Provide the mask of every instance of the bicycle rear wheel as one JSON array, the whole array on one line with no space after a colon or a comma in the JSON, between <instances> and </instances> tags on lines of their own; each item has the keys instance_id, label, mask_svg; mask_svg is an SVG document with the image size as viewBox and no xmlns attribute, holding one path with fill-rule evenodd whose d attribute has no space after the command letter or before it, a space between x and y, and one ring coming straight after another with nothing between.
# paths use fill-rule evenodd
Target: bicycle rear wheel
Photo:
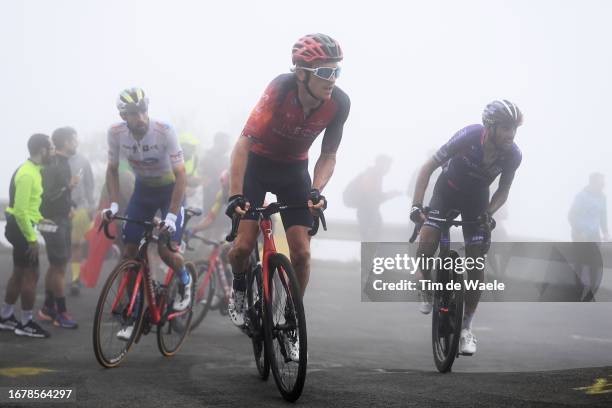
<instances>
[{"instance_id":1,"label":"bicycle rear wheel","mask_svg":"<svg viewBox=\"0 0 612 408\"><path fill-rule=\"evenodd\" d=\"M192 285L191 305L183 311L177 312L173 310L173 304L176 297L179 296L179 279L178 274L174 273L167 290L166 296L162 296L160 301L165 302L164 313L163 311L162 322L158 325L157 334L157 341L158 347L163 356L169 357L174 355L178 352L190 330L190 326L193 314L193 308L195 297L194 293L195 285ZM185 267L191 275L192 282L196 281L195 268L192 262L186 262Z\"/></svg>"},{"instance_id":2,"label":"bicycle rear wheel","mask_svg":"<svg viewBox=\"0 0 612 408\"><path fill-rule=\"evenodd\" d=\"M265 338L263 330L263 287L261 267L259 265L251 269L248 275L247 298L247 307L249 330L252 342L255 361L258 372L262 380L266 381L269 377L270 365L267 355L265 344Z\"/></svg>"},{"instance_id":3,"label":"bicycle rear wheel","mask_svg":"<svg viewBox=\"0 0 612 408\"><path fill-rule=\"evenodd\" d=\"M100 294L95 312L93 330L93 342L94 352L97 360L104 368L112 368L118 366L127 354L140 330L144 314L144 282L141 283L130 315L129 310L134 282L141 266L139 262L132 260L124 260L118 264L109 276ZM124 330L132 325L132 331L130 337L126 340L118 337L119 332Z\"/></svg>"},{"instance_id":4,"label":"bicycle rear wheel","mask_svg":"<svg viewBox=\"0 0 612 408\"><path fill-rule=\"evenodd\" d=\"M275 382L283 398L291 402L296 401L301 395L306 378L307 356L307 337L305 315L299 287L293 268L289 260L283 254L273 254L269 259L269 274L267 278L264 307L264 323L265 346L268 351L268 358ZM298 343L298 361L293 361L289 353L290 342L294 344Z\"/></svg>"},{"instance_id":5,"label":"bicycle rear wheel","mask_svg":"<svg viewBox=\"0 0 612 408\"><path fill-rule=\"evenodd\" d=\"M193 319L191 325L191 329L192 331L198 327L204 319L211 307L212 301L216 288L216 277L214 271L208 272L209 266L208 261L200 261L195 263L195 268L197 272L197 277L194 287L195 300L194 298Z\"/></svg>"},{"instance_id":6,"label":"bicycle rear wheel","mask_svg":"<svg viewBox=\"0 0 612 408\"><path fill-rule=\"evenodd\" d=\"M432 319L432 345L435 364L438 370L443 373L451 371L452 366L457 355L464 311L464 295L463 274L458 274L452 270L442 269L436 272L436 282L444 284L444 289L435 291L434 295ZM451 281L456 282L461 282L462 285L460 290L446 290L446 283ZM456 259L458 255L455 251L451 251L449 256Z\"/></svg>"}]
</instances>

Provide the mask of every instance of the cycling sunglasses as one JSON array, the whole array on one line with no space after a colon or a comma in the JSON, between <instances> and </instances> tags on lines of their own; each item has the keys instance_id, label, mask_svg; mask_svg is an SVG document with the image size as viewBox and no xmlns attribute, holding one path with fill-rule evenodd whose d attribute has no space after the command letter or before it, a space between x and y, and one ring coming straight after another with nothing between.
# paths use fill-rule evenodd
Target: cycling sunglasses
<instances>
[{"instance_id":1,"label":"cycling sunglasses","mask_svg":"<svg viewBox=\"0 0 612 408\"><path fill-rule=\"evenodd\" d=\"M299 67L306 71L311 72L317 77L326 80L330 81L334 78L337 79L340 75L341 71L341 67L331 68L333 67L321 67L313 68Z\"/></svg>"}]
</instances>

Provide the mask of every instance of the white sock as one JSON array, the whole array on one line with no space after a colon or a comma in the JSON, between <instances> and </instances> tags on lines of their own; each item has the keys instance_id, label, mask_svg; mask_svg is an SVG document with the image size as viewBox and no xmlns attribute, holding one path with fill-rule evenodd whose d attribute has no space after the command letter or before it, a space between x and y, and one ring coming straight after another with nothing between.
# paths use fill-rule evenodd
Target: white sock
<instances>
[{"instance_id":1,"label":"white sock","mask_svg":"<svg viewBox=\"0 0 612 408\"><path fill-rule=\"evenodd\" d=\"M13 313L14 315L14 305L10 305L4 302L0 311L0 317L4 318L2 319L6 319L9 318Z\"/></svg>"},{"instance_id":2,"label":"white sock","mask_svg":"<svg viewBox=\"0 0 612 408\"><path fill-rule=\"evenodd\" d=\"M474 314L470 314L466 313L465 312L462 325L462 329L466 329L471 331L472 319L473 321Z\"/></svg>"},{"instance_id":3,"label":"white sock","mask_svg":"<svg viewBox=\"0 0 612 408\"><path fill-rule=\"evenodd\" d=\"M33 314L32 310L27 311L23 310L22 311L22 315L21 319L22 325L25 325L29 323L32 319Z\"/></svg>"}]
</instances>

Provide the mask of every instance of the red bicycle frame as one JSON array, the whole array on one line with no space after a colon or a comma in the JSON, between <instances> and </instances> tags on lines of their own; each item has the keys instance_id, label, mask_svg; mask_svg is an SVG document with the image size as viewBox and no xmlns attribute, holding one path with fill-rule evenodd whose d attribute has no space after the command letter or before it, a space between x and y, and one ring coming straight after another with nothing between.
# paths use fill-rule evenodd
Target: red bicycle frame
<instances>
[{"instance_id":1,"label":"red bicycle frame","mask_svg":"<svg viewBox=\"0 0 612 408\"><path fill-rule=\"evenodd\" d=\"M144 289L152 324L159 324L162 319L162 312L166 306L166 296L161 297L159 306L157 302L150 269L147 260L136 260L139 266L138 272L136 274L128 308L127 315L131 316L133 312L140 286L144 280L145 284ZM131 278L130 274L124 274L120 283L118 293L113 303L112 310L115 310L127 287ZM174 274L173 268L168 268L163 287L168 288ZM174 312L167 316L167 320L171 320L188 312L188 310L178 312Z\"/></svg>"}]
</instances>

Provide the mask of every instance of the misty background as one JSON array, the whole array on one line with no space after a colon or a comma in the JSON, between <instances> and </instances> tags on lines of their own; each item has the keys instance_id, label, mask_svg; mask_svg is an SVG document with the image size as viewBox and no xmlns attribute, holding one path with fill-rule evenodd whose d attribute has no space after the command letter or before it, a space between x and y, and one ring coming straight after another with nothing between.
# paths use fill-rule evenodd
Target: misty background
<instances>
[{"instance_id":1,"label":"misty background","mask_svg":"<svg viewBox=\"0 0 612 408\"><path fill-rule=\"evenodd\" d=\"M612 135L607 125L612 99L612 51L610 47L612 3L604 1L414 1L340 2L235 1L225 2L177 1L38 1L2 2L0 6L0 70L3 154L0 164L0 198L7 198L11 174L27 157L26 140L35 132L51 133L57 126L75 126L84 144L88 138L100 144L96 154L105 154L107 127L120 120L115 107L116 96L123 88L140 85L150 97L150 117L171 122L179 130L191 130L203 140L203 149L211 145L214 132L225 131L237 138L254 104L272 78L291 69L291 46L302 35L315 32L327 33L339 41L345 53L342 76L336 83L351 97L352 106L338 155L335 174L325 192L329 200L328 219L353 219L356 213L342 206L342 192L348 182L382 152L394 158L391 172L385 180L385 189L405 190L412 175L428 157L430 151L439 147L463 126L480 122L481 109L492 99L506 98L518 104L525 114L525 123L517 133L516 142L523 152L523 162L518 171L509 197L507 228L512 235L569 241L568 209L575 194L587 184L588 174L596 170L611 178ZM411 200L405 195L385 203L383 211L386 222L407 222ZM319 154L321 136L310 151L311 169Z\"/></svg>"}]
</instances>

